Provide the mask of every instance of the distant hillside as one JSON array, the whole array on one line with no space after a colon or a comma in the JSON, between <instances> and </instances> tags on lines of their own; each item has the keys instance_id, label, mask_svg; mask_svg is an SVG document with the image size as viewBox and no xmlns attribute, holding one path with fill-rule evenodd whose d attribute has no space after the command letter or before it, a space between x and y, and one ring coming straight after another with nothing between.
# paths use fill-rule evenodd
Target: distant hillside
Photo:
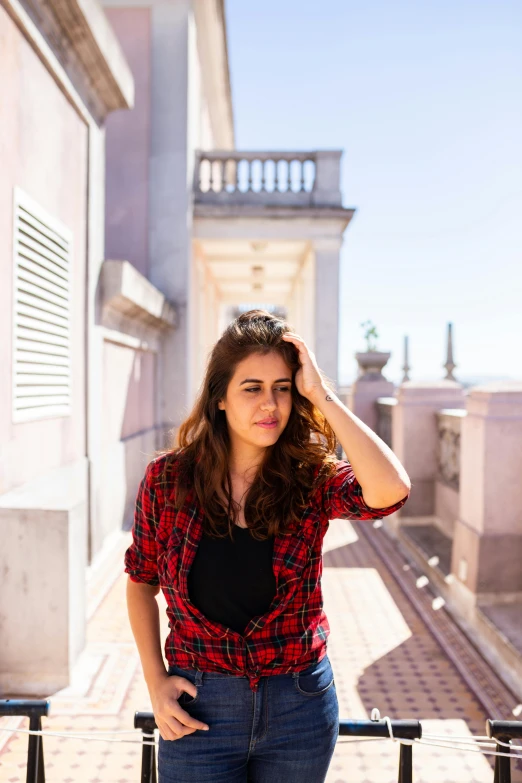
<instances>
[{"instance_id":1,"label":"distant hillside","mask_svg":"<svg viewBox=\"0 0 522 783\"><path fill-rule=\"evenodd\" d=\"M456 374L457 379L465 389L475 386L501 381L510 381L514 382L518 381L522 383L522 378L517 378L512 376L502 375L480 375L460 376ZM339 391L342 393L347 393L348 389L354 381L355 377L350 380L343 380L340 384ZM412 377L411 381L423 381L425 382L441 380L442 374L438 377L426 377L420 378ZM396 378L391 378L384 376L389 380L393 381L395 385L400 385L400 379Z\"/></svg>"}]
</instances>

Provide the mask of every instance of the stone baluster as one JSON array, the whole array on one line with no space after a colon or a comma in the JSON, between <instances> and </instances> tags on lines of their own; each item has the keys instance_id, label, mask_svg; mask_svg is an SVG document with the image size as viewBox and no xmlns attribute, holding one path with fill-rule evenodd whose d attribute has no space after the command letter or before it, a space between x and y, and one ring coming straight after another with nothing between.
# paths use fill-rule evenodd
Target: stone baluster
<instances>
[{"instance_id":1,"label":"stone baluster","mask_svg":"<svg viewBox=\"0 0 522 783\"><path fill-rule=\"evenodd\" d=\"M214 161L210 159L209 162L209 191L213 191L214 178Z\"/></svg>"},{"instance_id":2,"label":"stone baluster","mask_svg":"<svg viewBox=\"0 0 522 783\"><path fill-rule=\"evenodd\" d=\"M305 161L301 161L300 164L301 171L300 190L301 192L305 191Z\"/></svg>"},{"instance_id":3,"label":"stone baluster","mask_svg":"<svg viewBox=\"0 0 522 783\"><path fill-rule=\"evenodd\" d=\"M203 176L202 178L203 170L203 166L204 162L206 159L205 157L201 157L199 161L198 169L197 186L199 191L202 192L202 188Z\"/></svg>"},{"instance_id":4,"label":"stone baluster","mask_svg":"<svg viewBox=\"0 0 522 783\"><path fill-rule=\"evenodd\" d=\"M288 193L290 192L290 162L285 157L284 162L285 167L286 165L285 187L285 192Z\"/></svg>"}]
</instances>

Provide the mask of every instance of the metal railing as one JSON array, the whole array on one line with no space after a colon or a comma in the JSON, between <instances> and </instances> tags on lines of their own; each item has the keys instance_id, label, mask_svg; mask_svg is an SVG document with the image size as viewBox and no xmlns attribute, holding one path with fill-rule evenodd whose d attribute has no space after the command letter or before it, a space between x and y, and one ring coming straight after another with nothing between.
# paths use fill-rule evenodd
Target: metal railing
<instances>
[{"instance_id":1,"label":"metal railing","mask_svg":"<svg viewBox=\"0 0 522 783\"><path fill-rule=\"evenodd\" d=\"M423 740L422 727L420 720L392 720L387 717L381 719L378 710L373 710L371 720L355 720L341 719L339 723L339 736L379 740L389 738L400 744L397 783L413 783L413 745ZM9 716L24 716L29 718L29 734L27 754L27 770L26 783L45 783L42 727L40 718L49 714L50 701L8 699L0 701L0 717ZM511 740L522 739L522 721L504 721L487 719L486 724L487 738L493 739L500 751L496 753L495 760L493 783L511 783L511 763L514 758L522 758L522 754L513 755L512 750L521 750L519 746L511 746ZM134 728L142 732L142 758L140 783L157 783L156 752L156 745L154 736L157 726L152 712L136 712L134 718ZM445 737L445 743L451 742L451 737ZM478 738L469 737L467 744ZM438 744L427 739L427 744ZM452 747L446 744L441 747ZM101 739L97 736L92 738Z\"/></svg>"},{"instance_id":2,"label":"metal railing","mask_svg":"<svg viewBox=\"0 0 522 783\"><path fill-rule=\"evenodd\" d=\"M49 715L50 705L50 700L28 700L9 699L0 701L0 717L24 716L29 718L29 732L42 732L41 717ZM38 734L29 734L27 754L27 770L26 779L27 783L45 783L44 759L43 750L43 737Z\"/></svg>"}]
</instances>

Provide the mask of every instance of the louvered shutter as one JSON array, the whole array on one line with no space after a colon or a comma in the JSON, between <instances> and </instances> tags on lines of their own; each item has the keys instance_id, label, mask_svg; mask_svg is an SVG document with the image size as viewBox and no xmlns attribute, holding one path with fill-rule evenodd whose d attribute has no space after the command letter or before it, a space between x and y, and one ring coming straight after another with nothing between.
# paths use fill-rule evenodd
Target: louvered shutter
<instances>
[{"instance_id":1,"label":"louvered shutter","mask_svg":"<svg viewBox=\"0 0 522 783\"><path fill-rule=\"evenodd\" d=\"M14 199L14 331L13 420L17 422L53 416L65 416L71 414L71 354L70 349L71 309L71 256L72 234L68 229L48 214L17 187Z\"/></svg>"}]
</instances>

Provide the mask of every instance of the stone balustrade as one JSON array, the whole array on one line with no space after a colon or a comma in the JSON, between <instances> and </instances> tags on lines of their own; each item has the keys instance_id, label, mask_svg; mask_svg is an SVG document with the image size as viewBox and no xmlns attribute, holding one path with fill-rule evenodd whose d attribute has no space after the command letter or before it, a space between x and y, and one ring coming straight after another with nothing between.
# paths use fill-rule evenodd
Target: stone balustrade
<instances>
[{"instance_id":1,"label":"stone balustrade","mask_svg":"<svg viewBox=\"0 0 522 783\"><path fill-rule=\"evenodd\" d=\"M340 185L340 165L341 151L280 152L260 151L197 151L194 184L194 199L197 204L321 207L342 207Z\"/></svg>"},{"instance_id":2,"label":"stone balustrade","mask_svg":"<svg viewBox=\"0 0 522 783\"><path fill-rule=\"evenodd\" d=\"M423 383L403 382L395 391L395 398L381 397L378 382L366 382L363 408L357 394L351 396L366 423L372 426L371 399L377 420L377 434L393 449L408 472L412 485L410 499L403 509L386 520L386 528L403 546L449 611L472 637L485 658L496 668L515 693L519 692L522 675L522 518L522 485L520 478L522 467L522 382L497 382L465 389L453 380Z\"/></svg>"}]
</instances>

